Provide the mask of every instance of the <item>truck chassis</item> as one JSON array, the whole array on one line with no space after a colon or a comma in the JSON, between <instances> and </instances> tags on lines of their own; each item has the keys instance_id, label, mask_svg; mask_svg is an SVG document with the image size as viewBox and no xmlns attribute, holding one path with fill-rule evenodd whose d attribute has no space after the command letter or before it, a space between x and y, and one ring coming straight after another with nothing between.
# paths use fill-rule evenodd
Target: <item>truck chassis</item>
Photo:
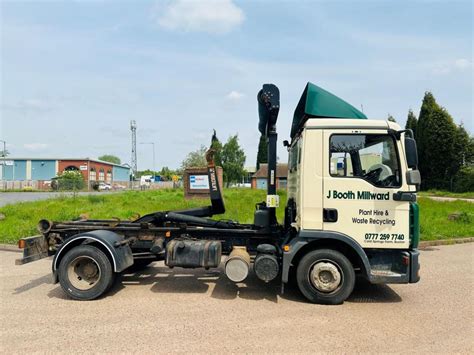
<instances>
[{"instance_id":1,"label":"truck chassis","mask_svg":"<svg viewBox=\"0 0 474 355\"><path fill-rule=\"evenodd\" d=\"M259 130L268 140L268 190L267 201L256 204L253 224L242 224L235 221L210 219L210 217L224 213L225 207L217 178L212 149L206 155L210 192L211 206L175 211L162 211L149 214L132 221L114 219L104 220L82 219L63 222L39 221L38 228L41 235L19 240L19 247L24 250L22 259L17 260L17 264L23 264L53 255L52 269L53 281L59 282L67 295L78 300L92 300L104 294L113 284L115 275L131 268L137 270L154 261L163 260L168 267L207 268L219 267L222 256L226 256L224 269L228 278L235 282L245 281L252 264L256 276L265 283L281 278L282 288L294 274L301 292L313 303L340 304L352 293L357 273L375 283L409 283L418 281L418 253L416 249L383 251L364 249L350 237L339 233L299 231L293 226L296 206L289 200L285 210L285 220L283 226L277 222L275 212L278 200L274 175L276 168L276 122L279 110L279 92L277 87L266 83L258 94L259 113L260 119Z\"/></svg>"}]
</instances>

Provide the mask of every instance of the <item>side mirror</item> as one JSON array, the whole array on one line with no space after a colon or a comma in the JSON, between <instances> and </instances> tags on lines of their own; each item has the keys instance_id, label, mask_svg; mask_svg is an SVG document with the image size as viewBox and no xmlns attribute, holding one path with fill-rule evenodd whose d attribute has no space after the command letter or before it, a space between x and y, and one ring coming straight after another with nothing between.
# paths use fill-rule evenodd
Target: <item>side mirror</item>
<instances>
[{"instance_id":1,"label":"side mirror","mask_svg":"<svg viewBox=\"0 0 474 355\"><path fill-rule=\"evenodd\" d=\"M416 142L413 138L409 137L405 137L405 148L407 164L409 168L413 169L417 169L418 163L418 158Z\"/></svg>"},{"instance_id":2,"label":"side mirror","mask_svg":"<svg viewBox=\"0 0 474 355\"><path fill-rule=\"evenodd\" d=\"M418 185L418 187L421 183L421 176L419 171L417 170L410 170L406 172L406 180L408 185Z\"/></svg>"},{"instance_id":3,"label":"side mirror","mask_svg":"<svg viewBox=\"0 0 474 355\"><path fill-rule=\"evenodd\" d=\"M283 142L283 146L286 147L290 147L290 144L288 140L284 140Z\"/></svg>"}]
</instances>

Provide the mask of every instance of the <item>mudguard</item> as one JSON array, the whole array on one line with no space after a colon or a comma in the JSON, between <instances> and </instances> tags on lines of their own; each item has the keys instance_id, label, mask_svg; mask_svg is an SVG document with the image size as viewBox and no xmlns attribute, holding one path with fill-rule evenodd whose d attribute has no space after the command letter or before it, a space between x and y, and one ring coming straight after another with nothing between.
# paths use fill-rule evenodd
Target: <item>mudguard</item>
<instances>
[{"instance_id":1,"label":"mudguard","mask_svg":"<svg viewBox=\"0 0 474 355\"><path fill-rule=\"evenodd\" d=\"M371 267L366 254L360 245L355 240L348 236L337 232L313 230L301 230L298 234L298 236L294 238L288 243L289 247L289 251L283 253L282 278L282 283L288 283L289 272L292 261L300 249L309 243L320 240L328 241L329 240L335 240L342 242L355 251L362 261L365 271L365 275L369 280L370 278Z\"/></svg>"},{"instance_id":2,"label":"mudguard","mask_svg":"<svg viewBox=\"0 0 474 355\"><path fill-rule=\"evenodd\" d=\"M110 257L114 272L121 272L134 263L131 249L128 244L122 244L119 242L123 241L123 236L113 232L105 230L96 230L89 232L78 234L65 241L57 251L54 256L52 265L53 277L53 281L57 283L57 269L62 258L70 249L78 245L87 244L95 244Z\"/></svg>"}]
</instances>

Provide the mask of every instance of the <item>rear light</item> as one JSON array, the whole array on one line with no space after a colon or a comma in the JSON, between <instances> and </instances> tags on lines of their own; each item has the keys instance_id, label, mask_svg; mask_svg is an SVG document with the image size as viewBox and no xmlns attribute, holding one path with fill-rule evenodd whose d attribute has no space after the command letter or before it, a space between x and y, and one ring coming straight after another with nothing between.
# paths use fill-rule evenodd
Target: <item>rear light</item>
<instances>
[{"instance_id":1,"label":"rear light","mask_svg":"<svg viewBox=\"0 0 474 355\"><path fill-rule=\"evenodd\" d=\"M26 247L26 241L22 239L21 238L18 242L18 248L23 249Z\"/></svg>"}]
</instances>

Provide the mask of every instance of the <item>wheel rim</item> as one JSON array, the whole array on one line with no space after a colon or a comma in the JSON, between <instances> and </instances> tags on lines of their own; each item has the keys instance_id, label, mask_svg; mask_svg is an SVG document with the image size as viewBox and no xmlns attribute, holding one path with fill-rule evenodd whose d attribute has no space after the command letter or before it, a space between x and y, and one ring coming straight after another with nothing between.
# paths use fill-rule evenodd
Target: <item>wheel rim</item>
<instances>
[{"instance_id":1,"label":"wheel rim","mask_svg":"<svg viewBox=\"0 0 474 355\"><path fill-rule=\"evenodd\" d=\"M335 292L340 288L343 283L343 274L338 264L333 261L329 260L319 260L311 266L309 274L309 278L310 282L314 288L321 292L326 293L331 293Z\"/></svg>"},{"instance_id":2,"label":"wheel rim","mask_svg":"<svg viewBox=\"0 0 474 355\"><path fill-rule=\"evenodd\" d=\"M97 283L101 277L101 270L97 262L93 258L86 256L81 256L74 259L68 266L67 272L69 281L74 288L84 291L92 289Z\"/></svg>"}]
</instances>

